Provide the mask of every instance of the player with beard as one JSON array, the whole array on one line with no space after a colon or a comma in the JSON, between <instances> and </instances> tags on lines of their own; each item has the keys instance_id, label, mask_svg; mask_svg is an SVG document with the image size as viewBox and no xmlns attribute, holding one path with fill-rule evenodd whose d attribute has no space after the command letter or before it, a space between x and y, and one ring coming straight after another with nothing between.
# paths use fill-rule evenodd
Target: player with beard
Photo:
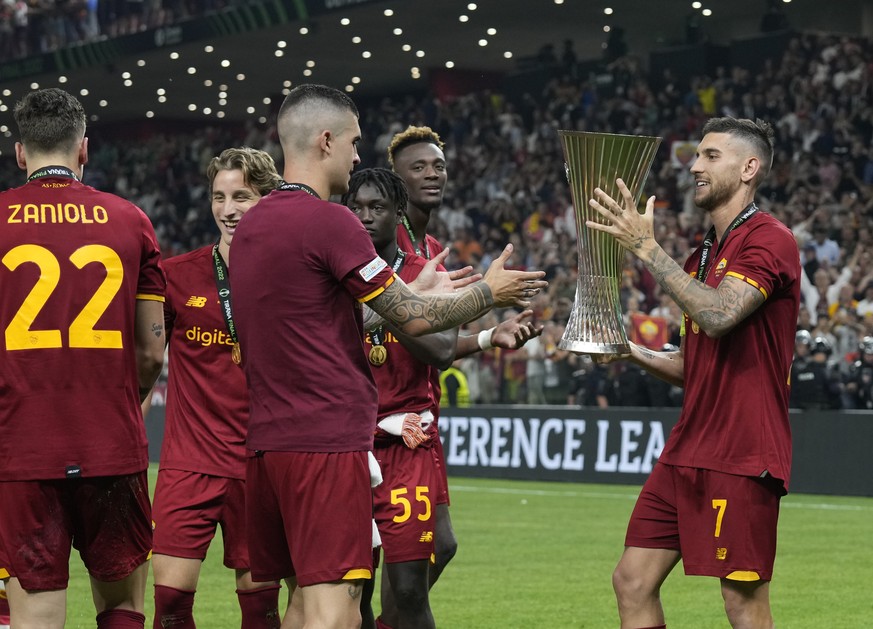
<instances>
[{"instance_id":1,"label":"player with beard","mask_svg":"<svg viewBox=\"0 0 873 629\"><path fill-rule=\"evenodd\" d=\"M401 250L429 259L443 250L443 245L427 231L431 213L441 206L447 179L447 167L443 143L439 135L428 126L411 126L393 137L388 149L388 159L393 169L405 182L408 193L408 201L397 230L397 243ZM525 310L476 335L459 335L450 362L495 347L518 349L529 339L542 334L543 326L529 321L532 311ZM440 475L440 484L435 503L436 522L434 562L430 569L430 583L432 588L457 551L457 541L450 519L448 486L442 444L437 440L433 449ZM392 627L393 609L389 597L383 608L382 621ZM433 370L433 388L439 392L439 371Z\"/></svg>"},{"instance_id":2,"label":"player with beard","mask_svg":"<svg viewBox=\"0 0 873 629\"><path fill-rule=\"evenodd\" d=\"M781 496L788 491L791 462L791 436L788 412L791 366L800 294L799 252L792 231L771 216L757 210L754 193L771 169L774 133L768 123L727 117L708 120L691 169L695 182L695 203L708 214L713 227L682 269L655 241L653 227L654 196L649 198L641 215L622 180L617 181L623 202L618 202L597 188L590 204L604 221L587 221L588 228L609 233L643 262L664 289L684 311L682 344L677 352L654 352L634 344L628 359L661 378L686 388L682 413L638 499L627 530L624 552L612 577L623 628L666 627L659 588L681 558L686 574L719 577L727 617L734 628L773 628L769 589L776 549L777 520Z\"/></svg>"}]
</instances>

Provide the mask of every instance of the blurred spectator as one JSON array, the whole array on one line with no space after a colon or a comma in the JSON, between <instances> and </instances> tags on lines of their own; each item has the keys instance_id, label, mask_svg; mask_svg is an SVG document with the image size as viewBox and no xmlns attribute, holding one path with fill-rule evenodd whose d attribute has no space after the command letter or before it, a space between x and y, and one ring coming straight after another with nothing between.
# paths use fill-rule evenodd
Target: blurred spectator
<instances>
[{"instance_id":1,"label":"blurred spectator","mask_svg":"<svg viewBox=\"0 0 873 629\"><path fill-rule=\"evenodd\" d=\"M821 336L813 338L804 331L797 333L795 348L796 354L791 371L791 384L790 407L807 410L841 409L841 387L839 375L829 362L832 351L829 341ZM808 350L809 356L805 355Z\"/></svg>"},{"instance_id":2,"label":"blurred spectator","mask_svg":"<svg viewBox=\"0 0 873 629\"><path fill-rule=\"evenodd\" d=\"M546 349L545 342L540 336L531 339L518 351L518 355L526 358L525 371L526 398L527 404L536 405L546 404L545 391L546 363Z\"/></svg>"},{"instance_id":3,"label":"blurred spectator","mask_svg":"<svg viewBox=\"0 0 873 629\"><path fill-rule=\"evenodd\" d=\"M547 404L558 405L574 404L572 397L571 384L573 380L573 372L577 363L577 355L558 348L565 326L554 321L547 321L541 336L545 349L544 365L545 369L544 386L544 393Z\"/></svg>"},{"instance_id":4,"label":"blurred spectator","mask_svg":"<svg viewBox=\"0 0 873 629\"><path fill-rule=\"evenodd\" d=\"M854 409L873 410L873 336L868 336L861 340L859 357L852 366L848 375L845 380L843 400L845 408Z\"/></svg>"},{"instance_id":5,"label":"blurred spectator","mask_svg":"<svg viewBox=\"0 0 873 629\"><path fill-rule=\"evenodd\" d=\"M840 249L838 243L828 236L828 229L826 225L820 224L816 224L813 228L813 244L815 248L816 258L821 262L826 263L831 267L835 267L838 263L840 259Z\"/></svg>"},{"instance_id":6,"label":"blurred spectator","mask_svg":"<svg viewBox=\"0 0 873 629\"><path fill-rule=\"evenodd\" d=\"M648 378L647 372L639 367L627 361L618 361L610 364L609 377L609 389L608 398L610 406L646 407L650 405Z\"/></svg>"},{"instance_id":7,"label":"blurred spectator","mask_svg":"<svg viewBox=\"0 0 873 629\"><path fill-rule=\"evenodd\" d=\"M580 355L578 362L577 369L572 373L573 381L570 387L575 390L575 403L582 406L606 408L610 405L608 397L609 389L607 366L596 363L588 355Z\"/></svg>"},{"instance_id":8,"label":"blurred spectator","mask_svg":"<svg viewBox=\"0 0 873 629\"><path fill-rule=\"evenodd\" d=\"M858 315L862 317L869 316L873 316L873 281L868 281L863 289L863 297L857 304L856 311Z\"/></svg>"},{"instance_id":9,"label":"blurred spectator","mask_svg":"<svg viewBox=\"0 0 873 629\"><path fill-rule=\"evenodd\" d=\"M458 408L465 408L471 406L470 391L466 376L461 367L461 361L455 361L449 368L442 371L439 378L441 390L440 403L441 408L453 407Z\"/></svg>"}]
</instances>

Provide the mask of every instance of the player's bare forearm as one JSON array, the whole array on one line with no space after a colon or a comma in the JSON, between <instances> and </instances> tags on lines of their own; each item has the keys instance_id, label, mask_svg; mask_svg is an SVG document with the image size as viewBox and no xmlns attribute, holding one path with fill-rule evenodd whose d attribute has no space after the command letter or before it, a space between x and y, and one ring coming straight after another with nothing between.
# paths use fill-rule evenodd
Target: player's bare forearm
<instances>
[{"instance_id":1,"label":"player's bare forearm","mask_svg":"<svg viewBox=\"0 0 873 629\"><path fill-rule=\"evenodd\" d=\"M454 328L436 333L414 337L404 333L392 324L386 324L386 328L392 332L403 346L416 360L439 369L447 369L456 358L455 349L458 338L458 329Z\"/></svg>"},{"instance_id":2,"label":"player's bare forearm","mask_svg":"<svg viewBox=\"0 0 873 629\"><path fill-rule=\"evenodd\" d=\"M631 343L631 354L627 359L658 378L676 386L684 387L684 359L682 351L658 352L636 344Z\"/></svg>"},{"instance_id":3,"label":"player's bare forearm","mask_svg":"<svg viewBox=\"0 0 873 629\"><path fill-rule=\"evenodd\" d=\"M678 305L710 337L717 338L727 333L761 305L764 301L764 296L758 289L741 280L731 277L726 277L717 288L710 287L690 276L659 246L653 252L650 258L644 262L656 280Z\"/></svg>"},{"instance_id":4,"label":"player's bare forearm","mask_svg":"<svg viewBox=\"0 0 873 629\"><path fill-rule=\"evenodd\" d=\"M166 343L164 328L163 303L155 300L147 300L139 299L136 304L135 334L136 358L140 399L141 404L143 402L160 374L163 364L164 350Z\"/></svg>"},{"instance_id":5,"label":"player's bare forearm","mask_svg":"<svg viewBox=\"0 0 873 629\"><path fill-rule=\"evenodd\" d=\"M462 290L451 293L434 295L419 295L413 292L401 281L395 281L380 294L368 303L371 308L405 334L417 336L449 329L480 317L492 308L494 300L489 286L483 279Z\"/></svg>"},{"instance_id":6,"label":"player's bare forearm","mask_svg":"<svg viewBox=\"0 0 873 629\"><path fill-rule=\"evenodd\" d=\"M461 359L481 351L482 350L478 342L478 335L459 335L457 341L455 353L456 359Z\"/></svg>"}]
</instances>

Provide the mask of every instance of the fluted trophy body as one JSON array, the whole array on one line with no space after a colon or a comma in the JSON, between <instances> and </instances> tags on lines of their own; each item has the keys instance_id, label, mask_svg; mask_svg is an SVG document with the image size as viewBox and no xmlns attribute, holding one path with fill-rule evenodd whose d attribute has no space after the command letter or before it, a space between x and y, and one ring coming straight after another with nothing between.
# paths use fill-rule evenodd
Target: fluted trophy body
<instances>
[{"instance_id":1,"label":"fluted trophy body","mask_svg":"<svg viewBox=\"0 0 873 629\"><path fill-rule=\"evenodd\" d=\"M620 177L628 187L637 206L661 138L656 137L623 135L559 130L565 161L565 166L575 211L578 255L578 275L574 305L558 348L582 354L628 354L630 348L623 320L619 295L625 253L622 246L611 235L587 228L587 220L601 223L606 222L588 203L598 187L620 203L622 199L615 180Z\"/></svg>"}]
</instances>

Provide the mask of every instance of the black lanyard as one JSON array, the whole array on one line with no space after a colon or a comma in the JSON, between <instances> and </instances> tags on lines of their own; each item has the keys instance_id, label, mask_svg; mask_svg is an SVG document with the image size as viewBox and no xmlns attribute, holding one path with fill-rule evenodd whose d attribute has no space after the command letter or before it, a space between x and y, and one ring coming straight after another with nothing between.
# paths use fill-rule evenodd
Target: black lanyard
<instances>
[{"instance_id":1,"label":"black lanyard","mask_svg":"<svg viewBox=\"0 0 873 629\"><path fill-rule=\"evenodd\" d=\"M36 179L44 177L62 177L71 178L77 181L80 180L74 171L64 166L53 165L40 168L29 176L26 181L28 183Z\"/></svg>"},{"instance_id":2,"label":"black lanyard","mask_svg":"<svg viewBox=\"0 0 873 629\"><path fill-rule=\"evenodd\" d=\"M316 198L320 198L314 189L307 185L302 183L290 183L282 181L276 188L281 191L303 191Z\"/></svg>"},{"instance_id":3,"label":"black lanyard","mask_svg":"<svg viewBox=\"0 0 873 629\"><path fill-rule=\"evenodd\" d=\"M240 345L238 341L238 337L232 315L231 302L231 294L228 269L218 250L218 244L213 246L212 252L215 280L221 309L228 333L233 343L231 354L232 359L235 364L240 364L241 360L241 356Z\"/></svg>"},{"instance_id":4,"label":"black lanyard","mask_svg":"<svg viewBox=\"0 0 873 629\"><path fill-rule=\"evenodd\" d=\"M426 237L423 239L421 248L418 246L417 241L405 212L402 216L402 223L409 237L415 252L417 255L422 256L429 260L430 258L430 253L427 246Z\"/></svg>"},{"instance_id":5,"label":"black lanyard","mask_svg":"<svg viewBox=\"0 0 873 629\"><path fill-rule=\"evenodd\" d=\"M701 252L697 274L697 279L702 282L705 282L708 272L707 265L716 235L715 228L713 225L705 236ZM759 210L753 201L732 222L723 235L719 243L715 253L716 257L724 244L728 236L731 232L749 219Z\"/></svg>"},{"instance_id":6,"label":"black lanyard","mask_svg":"<svg viewBox=\"0 0 873 629\"><path fill-rule=\"evenodd\" d=\"M384 341L382 336L383 328L380 326L368 333L368 337L372 346L368 355L369 361L375 366L381 366L387 360L387 351L383 345ZM397 273L400 269L406 256L406 252L398 248L392 266L393 273Z\"/></svg>"}]
</instances>

